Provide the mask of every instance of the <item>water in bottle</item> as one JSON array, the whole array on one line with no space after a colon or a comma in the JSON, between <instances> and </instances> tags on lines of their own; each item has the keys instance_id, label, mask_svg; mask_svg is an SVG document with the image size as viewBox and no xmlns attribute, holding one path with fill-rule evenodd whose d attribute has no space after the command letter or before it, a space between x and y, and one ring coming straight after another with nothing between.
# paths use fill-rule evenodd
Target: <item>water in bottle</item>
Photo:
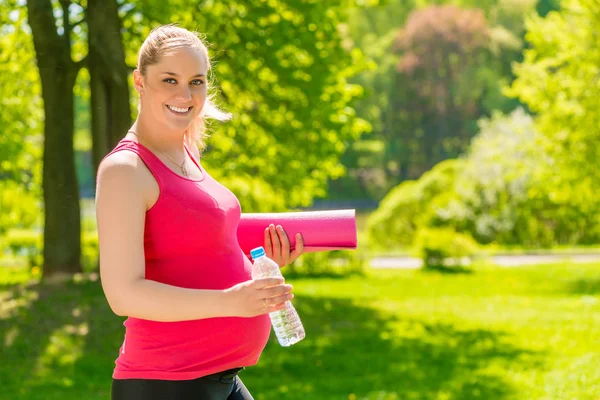
<instances>
[{"instance_id":1,"label":"water in bottle","mask_svg":"<svg viewBox=\"0 0 600 400\"><path fill-rule=\"evenodd\" d=\"M302 340L305 336L305 331L298 314L290 301L287 301L284 309L269 313L270 318L277 338L279 342L282 346L290 346ZM263 247L257 247L250 252L253 259L252 278L256 279L272 277L282 277L279 266L277 263L267 257Z\"/></svg>"}]
</instances>

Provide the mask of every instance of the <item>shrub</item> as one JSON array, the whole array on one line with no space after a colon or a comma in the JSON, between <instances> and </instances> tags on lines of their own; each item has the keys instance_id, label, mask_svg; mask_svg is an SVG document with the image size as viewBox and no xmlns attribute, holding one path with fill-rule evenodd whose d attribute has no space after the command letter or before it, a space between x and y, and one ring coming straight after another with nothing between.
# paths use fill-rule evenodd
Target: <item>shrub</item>
<instances>
[{"instance_id":1,"label":"shrub","mask_svg":"<svg viewBox=\"0 0 600 400\"><path fill-rule=\"evenodd\" d=\"M564 170L557 170L556 161L548 151L548 141L536 130L534 119L519 108L507 115L495 112L491 118L484 118L479 121L480 131L471 144L462 169L456 176L456 188L454 198L437 209L437 215L430 226L453 226L457 231L470 233L479 243L486 244L493 242L511 246L518 245L537 248L558 245L591 244L598 242L598 217L600 213L600 204L594 190L593 182L579 182L577 188L561 186L555 179L564 175Z\"/></svg>"},{"instance_id":2,"label":"shrub","mask_svg":"<svg viewBox=\"0 0 600 400\"><path fill-rule=\"evenodd\" d=\"M99 258L99 249L97 231L84 231L82 234L82 238L81 242L82 250L81 256L82 260L82 267L83 271L87 272L97 270L99 267L98 262Z\"/></svg>"},{"instance_id":3,"label":"shrub","mask_svg":"<svg viewBox=\"0 0 600 400\"><path fill-rule=\"evenodd\" d=\"M520 108L507 115L496 113L490 118L483 118L478 122L480 131L473 140L467 153L457 160L448 160L438 164L416 181L408 181L391 190L368 220L369 243L377 250L412 245L414 237L420 229L445 227L471 236L479 243L538 248L559 245L594 244L600 240L600 202L595 194L594 180L577 181L577 188L562 181L564 169L557 173L555 158L548 151L549 141L536 130L534 119Z\"/></svg>"},{"instance_id":4,"label":"shrub","mask_svg":"<svg viewBox=\"0 0 600 400\"><path fill-rule=\"evenodd\" d=\"M376 249L407 247L412 244L415 233L421 228L430 224L431 219L435 217L437 208L440 207L438 198L443 198L446 202L446 197L454 192L456 175L461 169L464 161L460 159L442 161L430 171L426 173L417 181L406 181L395 188L382 200L378 209L370 215L367 224L370 246Z\"/></svg>"},{"instance_id":5,"label":"shrub","mask_svg":"<svg viewBox=\"0 0 600 400\"><path fill-rule=\"evenodd\" d=\"M0 179L0 237L5 236L10 229L27 229L32 227L40 218L40 199L36 196L35 191L29 189L24 185L13 181Z\"/></svg>"},{"instance_id":6,"label":"shrub","mask_svg":"<svg viewBox=\"0 0 600 400\"><path fill-rule=\"evenodd\" d=\"M43 244L42 239L42 233L27 229L10 229L2 242L15 256L27 257L28 266L31 268L42 264L42 248Z\"/></svg>"},{"instance_id":7,"label":"shrub","mask_svg":"<svg viewBox=\"0 0 600 400\"><path fill-rule=\"evenodd\" d=\"M285 267L281 272L286 276L308 276L312 277L321 276L346 276L356 274L363 274L367 263L366 256L361 251L353 250L336 250L334 251L305 253L294 263Z\"/></svg>"},{"instance_id":8,"label":"shrub","mask_svg":"<svg viewBox=\"0 0 600 400\"><path fill-rule=\"evenodd\" d=\"M43 243L42 232L37 232L33 230L23 229L11 229L3 240L2 245L10 250L13 255L17 257L27 257L27 264L30 268L39 267L43 264L42 253ZM85 272L98 270L98 258L99 250L97 232L83 232L81 244L82 248L82 267Z\"/></svg>"},{"instance_id":9,"label":"shrub","mask_svg":"<svg viewBox=\"0 0 600 400\"><path fill-rule=\"evenodd\" d=\"M444 268L454 266L462 267L465 259L469 261L476 255L479 249L478 245L473 238L469 235L457 232L450 228L434 228L430 229L422 229L417 233L414 246L417 254L423 261L424 268Z\"/></svg>"}]
</instances>

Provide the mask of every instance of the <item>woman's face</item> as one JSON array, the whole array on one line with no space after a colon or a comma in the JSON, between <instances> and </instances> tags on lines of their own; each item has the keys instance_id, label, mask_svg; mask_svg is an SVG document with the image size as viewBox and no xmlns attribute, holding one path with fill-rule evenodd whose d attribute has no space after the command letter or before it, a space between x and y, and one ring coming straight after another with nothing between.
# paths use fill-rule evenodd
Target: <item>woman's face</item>
<instances>
[{"instance_id":1,"label":"woman's face","mask_svg":"<svg viewBox=\"0 0 600 400\"><path fill-rule=\"evenodd\" d=\"M148 66L146 70L146 75L142 76L137 69L134 73L134 80L136 84L136 88L142 92L140 113L145 114L150 114L153 122L162 125L168 130L185 130L200 113L205 103L207 95L206 77L208 65L204 56L198 49L190 48L180 48L161 55L158 63Z\"/></svg>"}]
</instances>

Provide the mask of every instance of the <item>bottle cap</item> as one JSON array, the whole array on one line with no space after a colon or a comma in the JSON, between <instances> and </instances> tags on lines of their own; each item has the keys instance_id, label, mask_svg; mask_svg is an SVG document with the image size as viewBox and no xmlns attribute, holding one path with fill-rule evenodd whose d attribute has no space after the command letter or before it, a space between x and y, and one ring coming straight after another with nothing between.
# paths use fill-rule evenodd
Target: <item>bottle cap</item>
<instances>
[{"instance_id":1,"label":"bottle cap","mask_svg":"<svg viewBox=\"0 0 600 400\"><path fill-rule=\"evenodd\" d=\"M256 259L262 256L265 256L265 251L263 247L261 247L263 246L252 249L250 253L253 259Z\"/></svg>"}]
</instances>

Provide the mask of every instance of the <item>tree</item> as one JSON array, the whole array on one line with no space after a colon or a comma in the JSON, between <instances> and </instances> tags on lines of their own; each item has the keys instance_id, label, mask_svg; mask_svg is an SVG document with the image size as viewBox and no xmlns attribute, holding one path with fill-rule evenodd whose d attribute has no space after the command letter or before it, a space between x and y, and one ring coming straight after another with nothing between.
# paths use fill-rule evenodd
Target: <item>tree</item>
<instances>
[{"instance_id":1,"label":"tree","mask_svg":"<svg viewBox=\"0 0 600 400\"><path fill-rule=\"evenodd\" d=\"M540 0L537 2L536 9L537 13L542 17L544 17L551 11L555 11L560 9L559 2L559 0Z\"/></svg>"},{"instance_id":2,"label":"tree","mask_svg":"<svg viewBox=\"0 0 600 400\"><path fill-rule=\"evenodd\" d=\"M360 51L347 52L342 46L338 26L344 17L343 11L353 2L340 0L334 3L292 4L282 1L251 5L233 0L216 3L172 1L169 5L162 2L101 2L93 0L77 3L66 0L31 0L26 4L41 80L45 114L43 166L44 216L44 275L78 271L80 254L79 204L73 153L74 104L73 90L80 68L87 66L90 75L92 138L96 164L124 133L130 122L126 65L135 65L136 54L143 39L156 24L177 21L182 25L205 33L211 43L217 43L221 50L211 51L218 62L214 69L221 88L221 98L235 117L234 122L217 126L203 160L213 174L238 194L246 211L284 209L291 206L308 205L315 196L323 195L327 178L338 176L344 172L338 161L347 144L358 137L369 125L356 117L350 103L362 93L359 86L350 84L348 80L364 66ZM84 53L86 41L89 48L87 58L73 56Z\"/></svg>"},{"instance_id":3,"label":"tree","mask_svg":"<svg viewBox=\"0 0 600 400\"><path fill-rule=\"evenodd\" d=\"M400 75L399 80L411 82L407 85L411 95L400 107L413 118L420 116L419 124L422 132L421 148L425 157L427 168L446 158L457 156L466 146L474 133L470 123L483 113L482 104L486 89L485 76L481 76L477 67L486 63L489 54L487 50L490 42L489 24L481 10L465 10L452 6L441 6L422 9L411 14L405 27L397 36L396 47L401 54L397 69ZM409 135L414 136L414 132L404 132ZM407 128L416 128L413 124Z\"/></svg>"},{"instance_id":4,"label":"tree","mask_svg":"<svg viewBox=\"0 0 600 400\"><path fill-rule=\"evenodd\" d=\"M87 0L86 18L88 30L88 68L90 76L91 106L91 134L93 145L93 154L94 176L102 159L117 143L131 125L131 118L128 79L128 71L125 61L125 54L121 32L122 28L121 20L118 13L118 6L117 1Z\"/></svg>"},{"instance_id":5,"label":"tree","mask_svg":"<svg viewBox=\"0 0 600 400\"><path fill-rule=\"evenodd\" d=\"M414 86L421 87L422 83L397 72L396 67L402 54L395 54L392 50L398 32L415 14L431 12L432 6L454 6L463 9L476 9L484 15L487 22L489 39L485 48L489 56L480 61L469 75L468 80L474 91L483 90L480 106L481 112L465 121L471 136L475 131L475 120L496 110L508 112L518 106L520 101L502 96L502 87L513 80L511 63L520 60L523 44L524 16L533 11L537 0L435 0L420 1L400 0L374 1L367 2L373 7L353 10L348 25L344 30L348 47L360 47L373 66L356 77L353 81L364 86L367 93L356 105L357 115L370 121L373 126L373 135L362 139L374 143L379 141L380 147L372 144L356 145L357 149L381 147L385 151L370 154L370 159L377 162L368 166L355 164L359 160L363 161L364 157L353 150L344 159L351 175L343 178L342 182L332 182L330 187L351 187L353 179L356 192L360 192L357 187L363 187L365 181L371 183L385 171L384 191L402 181L416 178L436 160L428 160L424 152L433 143L425 142L425 131L432 128L427 124L431 121L424 117L421 108L417 106L409 108L410 103L416 104ZM461 132L448 131L451 137ZM371 190L370 195L379 192Z\"/></svg>"},{"instance_id":6,"label":"tree","mask_svg":"<svg viewBox=\"0 0 600 400\"><path fill-rule=\"evenodd\" d=\"M226 110L233 113L233 120L224 124L214 125L203 160L210 172L238 195L245 211L263 211L310 205L313 197L325 195L327 179L345 173L338 159L350 142L358 138L369 125L357 117L351 103L362 94L362 87L350 83L349 79L365 67L360 50L349 51L343 48L338 25L344 21L346 9L355 2L348 0L321 2L291 2L280 0L265 2L246 2L235 0L212 2L174 0L168 3L139 1L131 2L134 8L124 20L129 65L133 64L135 52L150 29L159 23L178 22L183 26L203 33L211 45L210 52L215 62L214 75L220 90L219 99Z\"/></svg>"},{"instance_id":7,"label":"tree","mask_svg":"<svg viewBox=\"0 0 600 400\"><path fill-rule=\"evenodd\" d=\"M45 120L44 127L43 171L44 224L43 275L47 277L57 273L73 273L81 270L80 259L81 252L79 195L75 169L73 146L73 123L74 119L73 92L76 77L84 61L73 61L71 54L71 37L72 25L69 19L70 0L61 0L59 13L62 17L58 26L51 0L28 0L27 4L29 24L31 28L39 72L41 78Z\"/></svg>"},{"instance_id":8,"label":"tree","mask_svg":"<svg viewBox=\"0 0 600 400\"><path fill-rule=\"evenodd\" d=\"M496 242L511 244L539 244L538 236L533 238L528 227L532 219L536 219L535 213L531 213L531 207L527 207L530 193L530 188L538 183L538 171L551 165L546 153L536 152L537 137L532 118L520 108L507 116L497 112L491 119L481 119L478 123L480 131L473 139L465 157L464 167L456 177L456 194L448 204L438 210L437 215L439 220L450 223L460 230L469 232L482 243Z\"/></svg>"},{"instance_id":9,"label":"tree","mask_svg":"<svg viewBox=\"0 0 600 400\"><path fill-rule=\"evenodd\" d=\"M580 216L582 210L556 201L552 194L555 189L545 178L553 169L554 160L544 149L545 138L536 131L533 119L520 108L507 115L496 112L491 118L478 121L480 131L474 138L466 155L463 167L457 175L453 195L436 210L436 217L431 220L432 225L450 225L459 231L471 233L480 243L494 242L499 244L518 245L535 248L547 247L559 244L573 244L593 238L593 224Z\"/></svg>"},{"instance_id":10,"label":"tree","mask_svg":"<svg viewBox=\"0 0 600 400\"><path fill-rule=\"evenodd\" d=\"M548 13L545 17L533 16L527 21L527 32L526 39L530 45L523 62L515 66L516 79L509 92L525 103L535 114L537 128L547 139L547 150L555 161L554 169L546 175L546 184L554 188L551 194L553 200L568 207L584 210L582 218L599 221L599 203L596 191L600 184L600 170L595 166L600 156L600 132L598 128L600 124L600 99L597 95L600 85L598 78L600 71L600 53L597 27L600 23L600 4L595 0L569 0L561 3L561 10Z\"/></svg>"},{"instance_id":11,"label":"tree","mask_svg":"<svg viewBox=\"0 0 600 400\"><path fill-rule=\"evenodd\" d=\"M340 26L343 37L343 46L348 49L357 48L363 52L368 61L367 67L350 81L365 88L365 95L356 101L357 116L366 120L371 124L370 134L349 145L341 161L347 169L347 174L329 182L328 199L369 199L378 200L384 197L385 193L396 184L397 156L396 142L387 140L394 128L388 121L397 112L396 99L399 94L395 82L395 66L398 57L391 51L398 27L403 25L407 17L416 6L415 1L400 0L380 1L375 0L368 2L368 7L354 7L350 10L348 22Z\"/></svg>"},{"instance_id":12,"label":"tree","mask_svg":"<svg viewBox=\"0 0 600 400\"><path fill-rule=\"evenodd\" d=\"M377 244L385 246L408 246L412 244L416 233L423 229L443 227L474 237L478 242L484 244L516 245L532 248L595 243L600 237L598 201L590 195L585 203L564 201L556 193L559 188L552 185L553 181L548 179L549 174L556 174L555 161L547 151L547 139L536 130L533 118L520 108L507 115L497 112L490 118L483 118L478 121L479 133L474 137L466 154L459 159L442 161L416 181L407 181L394 188L383 200L378 210L371 215L368 222L370 236Z\"/></svg>"},{"instance_id":13,"label":"tree","mask_svg":"<svg viewBox=\"0 0 600 400\"><path fill-rule=\"evenodd\" d=\"M35 54L30 37L26 31L25 13L15 3L0 3L0 86L2 90L1 100L3 105L0 111L0 180L12 180L26 185L30 183L31 174L26 173L35 163L31 153L35 153L35 136L40 134L39 124L43 118L39 110L41 106L40 89L35 68Z\"/></svg>"},{"instance_id":14,"label":"tree","mask_svg":"<svg viewBox=\"0 0 600 400\"><path fill-rule=\"evenodd\" d=\"M41 145L42 107L39 80L37 76L35 54L30 36L27 30L26 15L24 8L11 1L0 3L0 97L0 161L0 240L11 228L29 228L38 220L39 200L41 193L41 167L39 162Z\"/></svg>"}]
</instances>

